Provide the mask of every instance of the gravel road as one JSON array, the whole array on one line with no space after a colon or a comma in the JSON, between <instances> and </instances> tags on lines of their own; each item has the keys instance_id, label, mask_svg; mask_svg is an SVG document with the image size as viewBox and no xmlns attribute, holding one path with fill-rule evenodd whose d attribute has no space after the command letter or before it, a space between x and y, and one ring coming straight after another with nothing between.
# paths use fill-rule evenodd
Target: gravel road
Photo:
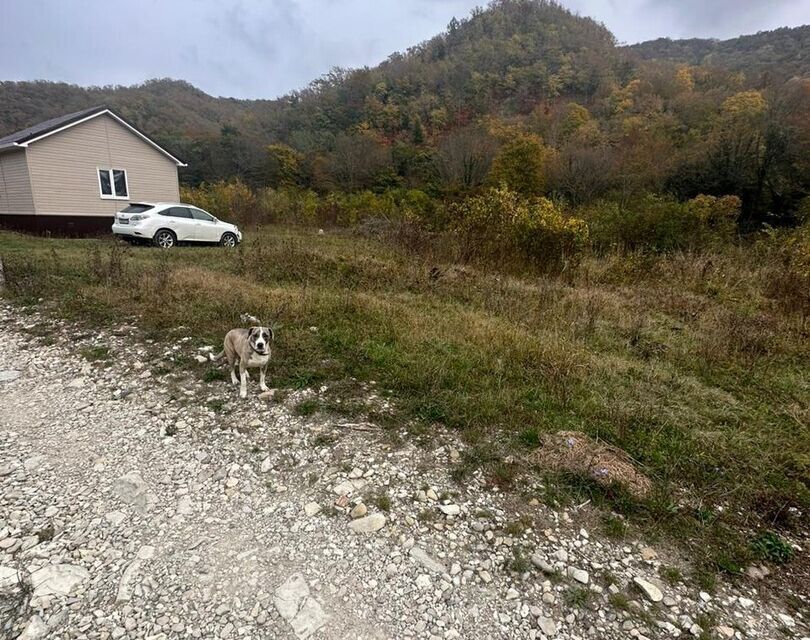
<instances>
[{"instance_id":1,"label":"gravel road","mask_svg":"<svg viewBox=\"0 0 810 640\"><path fill-rule=\"evenodd\" d=\"M464 447L440 433L427 448L370 424L318 414L301 417L294 407L323 390L301 390L280 399L258 399L255 380L246 401L225 381L202 382L198 371L173 365L205 356L181 331L171 349L147 342L133 325L98 334L0 304L0 638L286 638L357 639L440 638L764 638L807 636L806 617L759 593L764 566L734 585L721 584L711 595L684 581L669 584L659 578L659 567L684 564L670 552L632 540L613 542L599 538L598 516L586 506L555 512L514 492L502 494L476 476L460 487L447 472ZM382 403L369 387L369 403Z\"/></svg>"}]
</instances>

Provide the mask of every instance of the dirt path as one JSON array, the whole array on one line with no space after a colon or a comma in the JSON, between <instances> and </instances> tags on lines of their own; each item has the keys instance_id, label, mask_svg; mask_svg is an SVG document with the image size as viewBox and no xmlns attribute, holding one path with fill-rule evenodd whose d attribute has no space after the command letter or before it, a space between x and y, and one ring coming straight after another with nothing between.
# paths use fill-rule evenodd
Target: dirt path
<instances>
[{"instance_id":1,"label":"dirt path","mask_svg":"<svg viewBox=\"0 0 810 640\"><path fill-rule=\"evenodd\" d=\"M673 586L657 579L662 554L627 541L615 546L588 533L588 510L555 513L533 505L534 527L520 531L516 506L476 478L463 488L452 482L446 471L459 446L449 441L427 450L407 445L394 447L379 429L359 430L327 416L300 417L291 409L309 390L278 403L251 397L243 402L225 382L201 383L185 373L158 374L172 357L201 355L180 339L175 349L155 355L154 346L136 342L130 329L75 338L76 330L0 306L0 613L0 638L51 638L457 638L567 638L688 637L706 631L721 637L772 638L779 628L798 638L804 621L796 614L762 605L754 582L706 595L683 583ZM104 344L113 358L93 363L77 354L83 349Z\"/></svg>"}]
</instances>

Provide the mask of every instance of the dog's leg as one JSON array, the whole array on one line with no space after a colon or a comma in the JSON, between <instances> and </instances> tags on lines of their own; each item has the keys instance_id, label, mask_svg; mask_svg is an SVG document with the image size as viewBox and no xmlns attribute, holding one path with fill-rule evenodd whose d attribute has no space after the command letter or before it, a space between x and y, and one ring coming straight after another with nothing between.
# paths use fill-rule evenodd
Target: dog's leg
<instances>
[{"instance_id":1,"label":"dog's leg","mask_svg":"<svg viewBox=\"0 0 810 640\"><path fill-rule=\"evenodd\" d=\"M239 380L236 375L236 369L237 363L235 359L230 362L230 367L231 381L233 385L239 384Z\"/></svg>"},{"instance_id":2,"label":"dog's leg","mask_svg":"<svg viewBox=\"0 0 810 640\"><path fill-rule=\"evenodd\" d=\"M260 370L260 391L264 392L269 390L266 384L265 378L266 374L266 366L262 366Z\"/></svg>"},{"instance_id":3,"label":"dog's leg","mask_svg":"<svg viewBox=\"0 0 810 640\"><path fill-rule=\"evenodd\" d=\"M240 359L240 398L246 398L247 394L247 383L248 377L247 370L243 363L242 363Z\"/></svg>"}]
</instances>

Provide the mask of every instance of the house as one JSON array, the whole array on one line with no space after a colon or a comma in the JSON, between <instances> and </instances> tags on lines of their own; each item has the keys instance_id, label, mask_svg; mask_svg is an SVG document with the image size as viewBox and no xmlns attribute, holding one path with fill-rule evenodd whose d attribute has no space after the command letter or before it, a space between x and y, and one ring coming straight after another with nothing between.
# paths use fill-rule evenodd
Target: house
<instances>
[{"instance_id":1,"label":"house","mask_svg":"<svg viewBox=\"0 0 810 640\"><path fill-rule=\"evenodd\" d=\"M99 106L46 121L0 139L0 227L30 231L77 235L109 231L115 214L131 201L179 201L178 168L186 165L108 108Z\"/></svg>"}]
</instances>

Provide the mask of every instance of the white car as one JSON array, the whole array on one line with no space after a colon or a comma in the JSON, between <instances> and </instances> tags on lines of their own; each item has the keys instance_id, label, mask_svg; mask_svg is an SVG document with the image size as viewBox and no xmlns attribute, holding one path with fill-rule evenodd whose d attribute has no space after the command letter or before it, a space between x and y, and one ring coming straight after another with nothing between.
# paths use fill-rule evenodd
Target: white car
<instances>
[{"instance_id":1,"label":"white car","mask_svg":"<svg viewBox=\"0 0 810 640\"><path fill-rule=\"evenodd\" d=\"M242 239L242 234L236 226L219 220L212 215L196 207L180 203L132 203L117 214L112 229L114 235L129 241L149 241L162 248L168 249L180 242L194 242L217 243L226 247L235 247Z\"/></svg>"}]
</instances>

